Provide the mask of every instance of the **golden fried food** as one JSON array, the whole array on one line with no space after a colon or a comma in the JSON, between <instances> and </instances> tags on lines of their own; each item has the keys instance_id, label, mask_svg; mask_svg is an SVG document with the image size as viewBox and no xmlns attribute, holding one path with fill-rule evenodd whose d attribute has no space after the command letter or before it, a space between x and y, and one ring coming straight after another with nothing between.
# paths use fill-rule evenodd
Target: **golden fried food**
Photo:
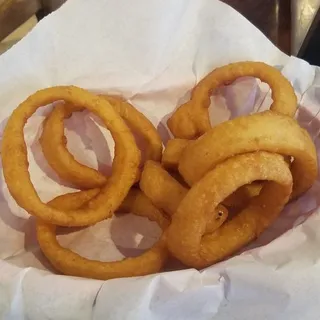
<instances>
[{"instance_id":1,"label":"golden fried food","mask_svg":"<svg viewBox=\"0 0 320 320\"><path fill-rule=\"evenodd\" d=\"M78 111L82 111L82 108L77 107L70 104L61 104L56 106L45 120L43 124L43 130L39 141L41 145L42 151L48 163L60 178L73 184L78 187L86 189L100 187L106 184L108 178L98 171L94 169L77 162L72 154L67 149L67 140L64 131L64 119L71 117L72 113Z\"/></svg>"},{"instance_id":2,"label":"golden fried food","mask_svg":"<svg viewBox=\"0 0 320 320\"><path fill-rule=\"evenodd\" d=\"M183 157L183 152L186 147L192 142L192 140L182 139L170 139L167 144L162 157L162 165L165 169L170 170L174 170L173 172L177 171L178 169L180 158ZM246 205L251 198L259 194L262 188L262 184L257 182L247 185L241 187L223 201L223 204L227 206L227 207L240 208Z\"/></svg>"},{"instance_id":3,"label":"golden fried food","mask_svg":"<svg viewBox=\"0 0 320 320\"><path fill-rule=\"evenodd\" d=\"M161 166L160 164L153 161L147 161L143 170L139 184L141 189L152 202L155 206L164 211L171 217L174 215L177 210L179 205L188 192L188 189L184 187L165 170ZM218 205L215 211L211 213L208 217L207 227L206 228L207 232L212 232L220 227L226 220L228 216L228 210L222 205Z\"/></svg>"},{"instance_id":4,"label":"golden fried food","mask_svg":"<svg viewBox=\"0 0 320 320\"><path fill-rule=\"evenodd\" d=\"M163 210L171 217L176 211L179 204L188 192L188 189L184 187L166 171L162 168L160 164L153 161L146 161L144 169L142 172L139 184L140 188L152 202L154 205Z\"/></svg>"},{"instance_id":5,"label":"golden fried food","mask_svg":"<svg viewBox=\"0 0 320 320\"><path fill-rule=\"evenodd\" d=\"M185 139L172 139L168 141L163 153L162 160L161 162L163 167L168 170L178 170L178 166L180 158L182 155L183 151L186 147L192 141Z\"/></svg>"},{"instance_id":6,"label":"golden fried food","mask_svg":"<svg viewBox=\"0 0 320 320\"><path fill-rule=\"evenodd\" d=\"M293 88L288 80L275 68L261 62L253 62L248 61L233 63L217 68L211 72L205 77L193 88L190 101L180 106L167 121L168 126L175 138L194 139L200 136L206 132L211 128L208 110L210 103L210 95L219 87L231 83L240 77L249 76L258 78L262 81L268 83L272 91L272 96L273 102L270 109L279 113L293 117L296 111L297 105L297 99Z\"/></svg>"},{"instance_id":7,"label":"golden fried food","mask_svg":"<svg viewBox=\"0 0 320 320\"><path fill-rule=\"evenodd\" d=\"M291 165L291 169L294 183L292 199L296 197L310 188L314 182L318 174L317 156L315 146L307 131L300 127L297 122L293 118L270 111L266 111L248 116L241 117L222 123L211 129L205 134L190 145L185 149L179 163L179 171L188 184L192 185L204 177L207 172L218 164L235 155L252 152L261 151L266 151L292 157L294 159Z\"/></svg>"},{"instance_id":8,"label":"golden fried food","mask_svg":"<svg viewBox=\"0 0 320 320\"><path fill-rule=\"evenodd\" d=\"M197 268L204 268L229 257L255 239L275 221L286 204L308 190L318 177L318 164L316 148L309 134L293 119L297 106L297 99L293 88L290 83L277 69L260 62L237 62L215 69L194 87L190 101L180 106L166 122L174 137L169 140L164 151L161 138L152 123L129 103L116 96L96 95L75 86L59 86L41 90L32 95L19 105L9 118L4 131L1 152L4 177L10 193L20 207L36 217L37 238L41 249L52 265L63 274L104 280L121 277L141 276L161 271L167 261L169 254L187 266ZM163 232L158 241L144 253L137 257L108 262L87 259L60 245L56 238L56 227L89 226L111 217L115 213L129 213L148 218L160 226ZM114 139L115 149L111 175L107 177L98 171L79 163L67 149L67 140L64 134L64 120L75 112L88 110L100 118ZM208 111L211 94L221 86L226 85L243 76L257 77L271 87L273 100L270 110L230 120L211 128ZM80 191L59 196L48 203L42 202L30 179L27 151L23 133L26 122L38 108L54 102L53 110L45 120L40 141L45 158L60 178L78 187Z\"/></svg>"},{"instance_id":9,"label":"golden fried food","mask_svg":"<svg viewBox=\"0 0 320 320\"><path fill-rule=\"evenodd\" d=\"M59 86L41 90L33 94L18 106L9 118L4 130L1 155L5 180L10 193L20 207L24 208L27 212L50 223L65 226L84 226L96 223L111 216L123 201L135 181L138 172L141 156L133 135L124 121L107 100L92 94L85 90L74 86ZM101 118L104 124L111 132L115 142L115 154L111 176L98 195L88 202L86 206L79 209L67 211L50 207L41 201L30 179L28 168L27 148L24 139L23 129L27 121L37 109L50 103L61 100L76 105L81 105Z\"/></svg>"},{"instance_id":10,"label":"golden fried food","mask_svg":"<svg viewBox=\"0 0 320 320\"><path fill-rule=\"evenodd\" d=\"M252 198L259 195L263 187L263 183L261 182L255 181L250 184L245 185L241 187L225 199L224 198L223 204L228 207L238 208L242 208L244 207L249 203Z\"/></svg>"},{"instance_id":11,"label":"golden fried food","mask_svg":"<svg viewBox=\"0 0 320 320\"><path fill-rule=\"evenodd\" d=\"M119 114L126 122L133 131L143 138L145 142L144 149L145 156L145 160L161 161L163 148L162 140L156 128L146 116L129 103L118 97L112 96L100 95L108 100Z\"/></svg>"},{"instance_id":12,"label":"golden fried food","mask_svg":"<svg viewBox=\"0 0 320 320\"><path fill-rule=\"evenodd\" d=\"M46 119L43 125L43 131L40 140L42 150L47 161L60 178L71 183L80 188L85 189L100 187L104 186L107 181L107 177L95 169L88 167L78 162L68 150L66 146L67 142L64 132L64 119L71 117L72 113L77 111L81 111L85 108L75 106L71 104L61 104L55 107ZM162 154L162 141L157 131L150 121L130 104L120 98L103 95L102 97L106 99L129 125L136 132L145 140L145 158L153 160L160 161Z\"/></svg>"},{"instance_id":13,"label":"golden fried food","mask_svg":"<svg viewBox=\"0 0 320 320\"><path fill-rule=\"evenodd\" d=\"M219 164L192 187L179 206L177 211L172 218L172 222L167 231L167 244L171 254L190 267L203 268L221 260L229 256L261 234L278 216L289 198L292 190L292 176L287 164L282 156L265 152L255 152L251 153L235 156ZM216 208L218 204L240 187L257 180L268 181L258 196L252 199L248 206L232 219L224 224L215 232L205 235L207 218Z\"/></svg>"},{"instance_id":14,"label":"golden fried food","mask_svg":"<svg viewBox=\"0 0 320 320\"><path fill-rule=\"evenodd\" d=\"M52 265L58 270L64 274L69 275L104 280L115 278L123 277L142 276L160 271L167 259L168 253L164 234L149 250L139 256L132 258L126 258L122 261L108 262L103 262L84 258L68 249L61 246L56 239L56 226L48 223L40 219L37 219L37 238L41 249ZM152 221L156 221L164 231L167 227L169 222L164 217L161 211L157 209L145 195L139 189L131 189L128 195L124 201L119 211L131 212L140 216L149 218ZM61 210L76 210L87 203L91 198L99 193L99 189L89 190L61 196L49 202L48 206Z\"/></svg>"}]
</instances>

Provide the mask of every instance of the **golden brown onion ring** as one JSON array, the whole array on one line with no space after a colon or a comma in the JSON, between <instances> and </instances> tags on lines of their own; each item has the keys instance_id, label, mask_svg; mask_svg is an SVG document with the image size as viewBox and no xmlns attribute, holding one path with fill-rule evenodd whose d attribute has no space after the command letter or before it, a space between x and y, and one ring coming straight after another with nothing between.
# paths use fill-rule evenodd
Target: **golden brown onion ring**
<instances>
[{"instance_id":1,"label":"golden brown onion ring","mask_svg":"<svg viewBox=\"0 0 320 320\"><path fill-rule=\"evenodd\" d=\"M57 241L55 232L57 227L47 223L40 219L37 219L37 236L40 247L44 254L55 268L64 274L74 276L92 278L102 280L123 277L142 276L160 271L167 259L168 253L164 235L149 249L140 256L132 258L126 258L122 261L108 262L103 262L84 258L68 249L62 247ZM121 206L118 211L129 212L148 218L153 221L156 221L164 231L167 227L169 222L164 217L161 211L157 209L145 195L139 189L131 189L128 195ZM75 210L86 203L93 196L99 193L99 188L90 190L64 195L52 200L48 205L61 210Z\"/></svg>"},{"instance_id":2,"label":"golden brown onion ring","mask_svg":"<svg viewBox=\"0 0 320 320\"><path fill-rule=\"evenodd\" d=\"M265 152L253 153L235 156L219 164L192 187L179 206L177 211L172 218L172 222L167 231L167 242L169 250L175 257L185 264L192 267L201 268L208 266L229 256L254 239L263 231L277 218L290 196L292 189L292 176L287 164L282 156ZM224 224L213 233L205 235L207 220L208 215L227 197L240 187L256 180L268 180L258 197L253 198L248 206L232 219Z\"/></svg>"},{"instance_id":3,"label":"golden brown onion ring","mask_svg":"<svg viewBox=\"0 0 320 320\"><path fill-rule=\"evenodd\" d=\"M176 212L179 205L188 192L188 189L184 187L166 171L162 168L160 164L153 161L147 161L141 175L140 184L141 189L152 202L155 206L164 211L171 217ZM226 220L228 216L228 211L224 206L218 205L215 211L212 212L208 217L207 228L207 232L212 232L220 227Z\"/></svg>"},{"instance_id":4,"label":"golden brown onion ring","mask_svg":"<svg viewBox=\"0 0 320 320\"><path fill-rule=\"evenodd\" d=\"M56 106L44 121L42 134L39 140L41 145L42 151L48 163L60 178L71 183L80 188L87 189L104 186L108 178L98 171L94 169L77 162L72 154L67 150L67 140L64 131L64 119L71 117L72 113L76 111L82 111L82 108L78 108L70 104L61 104Z\"/></svg>"},{"instance_id":5,"label":"golden brown onion ring","mask_svg":"<svg viewBox=\"0 0 320 320\"><path fill-rule=\"evenodd\" d=\"M100 95L105 98L112 104L115 109L126 122L133 131L143 138L146 143L144 150L145 156L145 160L161 161L163 148L162 140L156 128L146 116L129 103L118 97L112 96Z\"/></svg>"},{"instance_id":6,"label":"golden brown onion ring","mask_svg":"<svg viewBox=\"0 0 320 320\"><path fill-rule=\"evenodd\" d=\"M40 143L45 157L49 164L58 175L61 178L69 182L82 189L87 189L101 187L107 183L107 177L95 169L88 167L78 162L68 150L66 146L67 142L64 132L64 119L68 118L76 111L82 111L84 108L74 106L70 104L61 104L54 108L44 122L42 134L40 138ZM129 124L131 128L144 138L146 145L145 149L146 155L146 159L150 159L160 161L162 153L162 141L157 131L150 121L130 104L118 97L113 97L104 95L100 97L104 97L116 110L125 121Z\"/></svg>"},{"instance_id":7,"label":"golden brown onion ring","mask_svg":"<svg viewBox=\"0 0 320 320\"><path fill-rule=\"evenodd\" d=\"M32 95L17 107L9 118L3 134L1 157L2 155L3 172L9 191L20 207L24 208L28 212L50 223L65 226L84 226L96 223L111 216L120 205L128 193L136 178L139 169L140 159L140 152L136 145L134 137L122 118L106 100L96 96L83 89L72 86L59 86L41 90ZM96 197L89 201L85 207L68 211L53 208L42 202L37 193L30 179L28 168L27 150L23 133L24 126L27 121L38 108L59 100L63 100L74 105L82 106L100 117L104 124L110 131L115 142L115 155L113 165L112 175Z\"/></svg>"},{"instance_id":8,"label":"golden brown onion ring","mask_svg":"<svg viewBox=\"0 0 320 320\"><path fill-rule=\"evenodd\" d=\"M246 206L250 201L252 198L260 194L261 190L263 186L263 183L256 181L255 181L250 184L242 186L229 196L225 199L224 198L223 204L228 207L238 208L242 208Z\"/></svg>"},{"instance_id":9,"label":"golden brown onion ring","mask_svg":"<svg viewBox=\"0 0 320 320\"><path fill-rule=\"evenodd\" d=\"M184 150L193 140L179 139L170 139L167 144L162 157L162 163L163 167L169 170L178 170L179 162ZM254 183L247 185L241 187L223 201L223 204L228 207L239 208L244 207L250 200L254 196L258 195L262 188L262 184L255 181Z\"/></svg>"},{"instance_id":10,"label":"golden brown onion ring","mask_svg":"<svg viewBox=\"0 0 320 320\"><path fill-rule=\"evenodd\" d=\"M163 169L159 163L152 161L147 161L142 172L139 184L140 188L152 202L155 206L167 213L170 217L175 213L177 209L179 204L188 192L188 189L184 187L166 171Z\"/></svg>"},{"instance_id":11,"label":"golden brown onion ring","mask_svg":"<svg viewBox=\"0 0 320 320\"><path fill-rule=\"evenodd\" d=\"M266 111L260 113L238 118L219 124L188 146L183 152L179 165L179 171L188 184L192 185L201 179L207 172L218 164L235 155L252 152L259 150L276 153L294 158L291 168L294 183L292 199L308 190L314 182L318 174L317 156L315 146L309 135L293 118L276 113L272 111Z\"/></svg>"},{"instance_id":12,"label":"golden brown onion ring","mask_svg":"<svg viewBox=\"0 0 320 320\"><path fill-rule=\"evenodd\" d=\"M168 170L178 170L178 167L179 161L183 151L186 147L192 141L185 139L172 139L168 141L163 153L161 163L164 168Z\"/></svg>"},{"instance_id":13,"label":"golden brown onion ring","mask_svg":"<svg viewBox=\"0 0 320 320\"><path fill-rule=\"evenodd\" d=\"M168 120L167 124L173 135L177 138L193 139L199 137L211 128L208 110L210 103L210 95L219 87L231 83L240 77L249 76L258 78L262 81L268 83L272 91L272 96L273 102L270 109L285 115L294 116L297 106L297 99L293 88L288 80L275 68L261 62L239 62L232 63L214 70L205 77L192 89L191 100L179 107Z\"/></svg>"}]
</instances>

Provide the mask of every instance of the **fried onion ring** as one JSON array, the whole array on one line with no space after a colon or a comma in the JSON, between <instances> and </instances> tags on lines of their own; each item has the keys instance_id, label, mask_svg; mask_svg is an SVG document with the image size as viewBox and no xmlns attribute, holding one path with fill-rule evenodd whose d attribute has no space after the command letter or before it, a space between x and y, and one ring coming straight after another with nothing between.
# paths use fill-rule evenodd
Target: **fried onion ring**
<instances>
[{"instance_id":1,"label":"fried onion ring","mask_svg":"<svg viewBox=\"0 0 320 320\"><path fill-rule=\"evenodd\" d=\"M263 183L256 181L255 181L250 184L246 185L243 186L238 189L223 201L223 204L228 207L238 208L242 208L246 206L252 198L259 195L263 186Z\"/></svg>"},{"instance_id":2,"label":"fried onion ring","mask_svg":"<svg viewBox=\"0 0 320 320\"><path fill-rule=\"evenodd\" d=\"M178 170L179 162L184 150L193 140L179 139L170 139L167 144L162 157L162 164L165 169L172 170ZM260 192L263 184L256 182L251 183L253 184L246 185L241 187L223 201L223 205L225 205L228 207L239 208L243 207L248 204L248 203L253 196L257 196Z\"/></svg>"},{"instance_id":3,"label":"fried onion ring","mask_svg":"<svg viewBox=\"0 0 320 320\"><path fill-rule=\"evenodd\" d=\"M291 168L294 181L292 199L306 191L312 186L318 174L317 156L315 146L307 131L300 127L298 123L293 118L270 111L260 112L249 116L241 117L219 124L188 146L184 151L179 163L179 172L188 184L192 185L201 179L207 172L218 164L235 155L258 151L256 150L271 152L280 154L284 156L291 156L294 158Z\"/></svg>"},{"instance_id":4,"label":"fried onion ring","mask_svg":"<svg viewBox=\"0 0 320 320\"><path fill-rule=\"evenodd\" d=\"M120 205L128 193L136 178L138 172L141 157L133 136L130 130L121 117L105 99L96 96L83 89L72 86L59 86L41 90L30 96L16 108L8 120L3 136L1 153L5 180L11 194L19 206L23 208L29 213L50 223L65 226L84 226L96 223L111 216ZM54 208L42 202L37 193L30 179L28 168L27 150L23 133L24 125L36 110L40 107L59 100L63 100L78 106L82 106L100 117L104 124L110 131L115 142L115 155L113 163L111 176L98 195L88 202L86 206L79 209L67 211Z\"/></svg>"},{"instance_id":5,"label":"fried onion ring","mask_svg":"<svg viewBox=\"0 0 320 320\"><path fill-rule=\"evenodd\" d=\"M162 140L156 128L146 116L129 103L118 97L102 95L101 96L105 98L112 104L115 109L126 122L129 126L135 132L145 140L146 144L144 149L145 155L145 159L148 160L161 161L162 153L163 149Z\"/></svg>"},{"instance_id":6,"label":"fried onion ring","mask_svg":"<svg viewBox=\"0 0 320 320\"><path fill-rule=\"evenodd\" d=\"M282 156L265 152L253 153L235 156L219 164L192 187L179 206L177 211L172 218L172 222L167 231L167 242L169 250L175 257L185 264L192 267L201 268L208 266L229 256L254 239L263 231L277 218L290 196L292 189L292 176L287 164ZM224 224L213 233L205 235L207 220L208 215L228 196L240 187L256 180L267 180L260 194L251 200L248 206L232 219Z\"/></svg>"},{"instance_id":7,"label":"fried onion ring","mask_svg":"<svg viewBox=\"0 0 320 320\"><path fill-rule=\"evenodd\" d=\"M72 113L76 111L81 111L85 108L78 107L68 104L61 104L54 108L44 122L42 134L40 138L40 143L45 157L49 164L57 174L61 178L69 182L82 189L87 189L101 187L107 183L107 177L95 169L88 167L78 162L68 150L66 146L67 142L64 132L64 119L71 117ZM102 97L106 99L129 125L135 131L144 138L146 145L145 149L146 155L146 159L160 161L162 153L162 141L157 131L149 120L141 113L130 104L119 97L114 97L103 95Z\"/></svg>"},{"instance_id":8,"label":"fried onion ring","mask_svg":"<svg viewBox=\"0 0 320 320\"><path fill-rule=\"evenodd\" d=\"M104 280L115 278L139 276L155 273L160 271L166 261L168 256L168 252L164 235L149 249L140 256L132 258L126 258L122 261L108 262L103 262L84 258L68 249L64 248L58 243L55 232L57 227L47 223L41 219L37 219L37 236L40 247L44 254L55 268L64 274L69 275ZM157 209L145 195L139 189L131 189L118 211L123 212L132 212L137 215L148 218L153 221L156 221L164 231L167 227L169 222L164 217L161 211ZM94 196L99 193L99 189L93 189L64 195L54 199L47 204L50 206L62 210L76 210L83 205Z\"/></svg>"},{"instance_id":9,"label":"fried onion ring","mask_svg":"<svg viewBox=\"0 0 320 320\"><path fill-rule=\"evenodd\" d=\"M293 88L288 80L275 68L261 62L237 62L215 69L199 82L192 91L191 100L179 107L168 120L167 124L174 137L178 138L193 139L199 137L211 128L208 110L210 103L210 96L220 86L231 83L240 77L249 76L258 78L262 81L268 83L272 91L272 96L273 102L270 109L279 113L293 117L296 111L297 105L297 99Z\"/></svg>"},{"instance_id":10,"label":"fried onion ring","mask_svg":"<svg viewBox=\"0 0 320 320\"><path fill-rule=\"evenodd\" d=\"M183 151L186 147L192 141L185 139L172 139L168 141L163 153L161 163L164 168L168 170L178 170L178 166L180 158L183 152Z\"/></svg>"},{"instance_id":11,"label":"fried onion ring","mask_svg":"<svg viewBox=\"0 0 320 320\"><path fill-rule=\"evenodd\" d=\"M179 204L187 193L188 189L183 186L166 171L162 168L160 164L153 161L147 161L141 175L141 178L139 184L140 188L152 202L154 205L163 210L171 217L176 211Z\"/></svg>"},{"instance_id":12,"label":"fried onion ring","mask_svg":"<svg viewBox=\"0 0 320 320\"><path fill-rule=\"evenodd\" d=\"M184 187L166 171L162 168L160 164L153 161L147 161L143 170L139 184L141 189L152 202L156 206L167 213L171 217L173 216L182 200L186 196L188 189ZM220 227L226 220L228 216L228 211L224 206L218 205L215 211L209 216L207 226L207 232L212 232Z\"/></svg>"}]
</instances>

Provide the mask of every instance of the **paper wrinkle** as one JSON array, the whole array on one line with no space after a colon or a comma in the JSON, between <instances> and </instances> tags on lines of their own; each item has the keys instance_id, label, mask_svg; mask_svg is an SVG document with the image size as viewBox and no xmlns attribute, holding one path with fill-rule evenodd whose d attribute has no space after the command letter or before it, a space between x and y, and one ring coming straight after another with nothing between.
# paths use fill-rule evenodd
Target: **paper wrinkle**
<instances>
[{"instance_id":1,"label":"paper wrinkle","mask_svg":"<svg viewBox=\"0 0 320 320\"><path fill-rule=\"evenodd\" d=\"M155 0L138 0L134 6L128 6L124 0L96 0L94 7L89 0L69 0L62 8L41 21L29 35L0 57L0 138L8 116L17 105L36 90L52 85L73 84L98 92L122 95L147 116L157 128L164 142L171 138L165 122L174 109L189 98L192 86L215 67L239 60L263 61L279 68L294 86L299 102L297 121L310 132L319 153L320 70L295 57L287 57L271 44L259 30L228 6L218 1L206 0L168 0L165 5ZM310 191L299 199L288 205L277 221L254 242L233 257L201 271L189 269L136 278L101 281L56 275L38 247L35 235L35 219L18 207L10 195L1 173L0 207L0 318L7 319L190 319L247 320L266 319L315 320L320 318L319 303L320 271L318 250L320 243L318 232L320 225L319 208L320 181L316 182ZM132 215L119 215L91 227L68 233L61 229L57 238L62 244L87 257L108 261L130 255L136 256L156 241L161 232L156 224ZM84 112L65 121L69 149L79 161L105 172L109 171L113 154L114 144L109 133L94 116ZM212 124L243 114L268 109L272 100L269 86L251 78L243 78L230 85L220 88L213 97L210 112ZM38 111L28 122L25 132L32 181L44 202L58 195L75 190L71 185L60 180L44 159L38 140L42 121L51 108L47 107Z\"/></svg>"},{"instance_id":2,"label":"paper wrinkle","mask_svg":"<svg viewBox=\"0 0 320 320\"><path fill-rule=\"evenodd\" d=\"M93 308L97 294L98 293L103 282L94 280L81 279L70 277L64 277L65 284L67 287L54 284L60 276L51 275L46 272L31 268L25 276L23 284L23 291L28 294L24 294L24 304L26 309L25 318L30 319L92 319ZM45 295L44 293L49 289L50 288L49 292ZM85 292L81 289L85 287Z\"/></svg>"}]
</instances>

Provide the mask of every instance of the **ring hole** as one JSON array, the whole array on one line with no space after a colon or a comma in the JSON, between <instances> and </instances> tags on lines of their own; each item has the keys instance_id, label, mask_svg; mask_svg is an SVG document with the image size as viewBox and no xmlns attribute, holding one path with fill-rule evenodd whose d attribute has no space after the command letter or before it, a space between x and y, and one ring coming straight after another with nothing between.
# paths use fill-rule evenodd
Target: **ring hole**
<instances>
[{"instance_id":1,"label":"ring hole","mask_svg":"<svg viewBox=\"0 0 320 320\"><path fill-rule=\"evenodd\" d=\"M268 109L272 103L271 92L269 85L260 81L261 80L251 77L241 77L226 85L222 86L215 90L211 96L211 103L209 109L209 113L211 125L214 126L224 121L232 119L244 115L249 114L254 111L259 112Z\"/></svg>"},{"instance_id":2,"label":"ring hole","mask_svg":"<svg viewBox=\"0 0 320 320\"><path fill-rule=\"evenodd\" d=\"M160 237L162 233L161 229L157 224L144 217L140 217L132 214L123 213L117 213L111 218L100 222L93 226L82 228L63 228L65 232L58 235L58 240L61 246L65 247L88 259L97 259L105 262L118 261L128 257L135 257L140 255L150 248Z\"/></svg>"}]
</instances>

